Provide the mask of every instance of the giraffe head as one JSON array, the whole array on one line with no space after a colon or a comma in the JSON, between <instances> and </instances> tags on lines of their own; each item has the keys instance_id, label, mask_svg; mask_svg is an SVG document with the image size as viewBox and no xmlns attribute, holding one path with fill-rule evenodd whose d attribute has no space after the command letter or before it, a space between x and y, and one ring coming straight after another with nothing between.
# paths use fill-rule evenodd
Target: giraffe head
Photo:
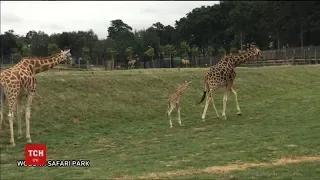
<instances>
[{"instance_id":1,"label":"giraffe head","mask_svg":"<svg viewBox=\"0 0 320 180\"><path fill-rule=\"evenodd\" d=\"M188 86L192 81L185 81L185 82Z\"/></svg>"},{"instance_id":2,"label":"giraffe head","mask_svg":"<svg viewBox=\"0 0 320 180\"><path fill-rule=\"evenodd\" d=\"M249 53L249 51L253 53L253 56L260 56L258 57L263 58L262 53L261 55L261 51L255 44L251 43L252 44L248 44L247 52L248 51Z\"/></svg>"},{"instance_id":3,"label":"giraffe head","mask_svg":"<svg viewBox=\"0 0 320 180\"><path fill-rule=\"evenodd\" d=\"M61 52L63 60L61 61L66 61L67 63L72 64L74 63L74 61L72 57L72 55L70 51L70 49L63 51L62 49Z\"/></svg>"},{"instance_id":4,"label":"giraffe head","mask_svg":"<svg viewBox=\"0 0 320 180\"><path fill-rule=\"evenodd\" d=\"M184 83L185 88L186 87L190 84L191 84L192 81L189 81L185 80Z\"/></svg>"}]
</instances>

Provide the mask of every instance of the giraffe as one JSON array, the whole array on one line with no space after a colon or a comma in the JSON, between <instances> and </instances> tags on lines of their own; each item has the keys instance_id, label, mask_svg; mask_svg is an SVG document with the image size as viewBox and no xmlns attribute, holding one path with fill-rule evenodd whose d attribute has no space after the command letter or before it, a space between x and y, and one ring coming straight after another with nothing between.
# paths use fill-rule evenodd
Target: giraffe
<instances>
[{"instance_id":1,"label":"giraffe","mask_svg":"<svg viewBox=\"0 0 320 180\"><path fill-rule=\"evenodd\" d=\"M181 127L182 124L181 123L180 109L181 111L180 102L183 93L187 87L192 81L184 81L184 83L178 86L178 87L175 92L176 93L171 94L168 98L168 109L166 113L169 118L170 128L172 128L171 112L176 108L177 108L178 116L178 121Z\"/></svg>"},{"instance_id":2,"label":"giraffe","mask_svg":"<svg viewBox=\"0 0 320 180\"><path fill-rule=\"evenodd\" d=\"M237 111L237 115L241 115L240 107L238 102L237 93L232 86L236 75L235 68L241 64L245 62L254 56L259 56L262 58L261 52L259 48L252 44L250 44L246 52L236 54L228 55L223 56L221 60L215 65L210 68L209 72L206 73L204 77L205 85L205 89L203 95L199 104L206 98L206 102L202 116L202 120L205 121L205 118L210 99L211 99L214 109L218 118L220 119L218 112L215 105L213 96L216 89L222 86L226 87L223 98L223 105L222 118L226 120L227 119L226 114L226 107L228 91L232 92L235 98L236 105Z\"/></svg>"},{"instance_id":3,"label":"giraffe","mask_svg":"<svg viewBox=\"0 0 320 180\"><path fill-rule=\"evenodd\" d=\"M128 69L129 67L134 68L134 66L136 62L136 60L132 59L133 60L129 60L128 63Z\"/></svg>"},{"instance_id":4,"label":"giraffe","mask_svg":"<svg viewBox=\"0 0 320 180\"><path fill-rule=\"evenodd\" d=\"M0 77L1 99L1 109L0 116L1 114L0 125L0 131L2 131L3 113L4 99L7 99L8 104L9 108L9 114L8 114L10 130L10 143L13 148L15 146L13 128L14 112L17 111L18 127L18 138L22 138L21 123L21 116L22 110L20 105L22 105L21 101L23 96L27 96L25 119L26 117L26 138L28 143L32 142L30 134L30 121L32 100L33 100L36 90L36 84L37 84L35 75L41 72L47 71L57 65L62 61L73 62L72 56L69 49L56 54L52 56L46 57L24 58L18 63L12 67L5 70L1 72Z\"/></svg>"},{"instance_id":5,"label":"giraffe","mask_svg":"<svg viewBox=\"0 0 320 180\"><path fill-rule=\"evenodd\" d=\"M187 68L187 65L190 65L190 61L186 59L182 59L181 61L183 65L184 64Z\"/></svg>"}]
</instances>

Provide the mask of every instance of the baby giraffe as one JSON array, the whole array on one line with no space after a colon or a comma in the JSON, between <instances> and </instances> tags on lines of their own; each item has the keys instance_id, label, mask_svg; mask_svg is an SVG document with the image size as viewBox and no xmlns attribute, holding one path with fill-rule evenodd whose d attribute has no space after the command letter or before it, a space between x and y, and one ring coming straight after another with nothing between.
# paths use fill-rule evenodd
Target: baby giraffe
<instances>
[{"instance_id":1,"label":"baby giraffe","mask_svg":"<svg viewBox=\"0 0 320 180\"><path fill-rule=\"evenodd\" d=\"M179 86L176 90L176 92L170 95L168 99L168 106L167 115L169 118L170 128L172 128L171 112L176 108L177 108L178 116L178 121L181 127L182 123L181 125L180 109L181 111L180 105L180 103L179 105L183 93L188 85L192 82L190 81L185 81L184 83Z\"/></svg>"}]
</instances>

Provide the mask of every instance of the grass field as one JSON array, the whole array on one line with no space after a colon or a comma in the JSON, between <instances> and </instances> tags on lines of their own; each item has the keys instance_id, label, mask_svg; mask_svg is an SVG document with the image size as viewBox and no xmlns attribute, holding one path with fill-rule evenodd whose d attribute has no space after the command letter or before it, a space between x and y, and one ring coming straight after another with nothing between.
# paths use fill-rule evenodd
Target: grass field
<instances>
[{"instance_id":1,"label":"grass field","mask_svg":"<svg viewBox=\"0 0 320 180\"><path fill-rule=\"evenodd\" d=\"M291 66L287 67L250 68L238 68L235 84L243 116L237 116L233 95L229 95L227 110L228 120L218 120L210 103L205 123L200 119L205 104L195 105L201 98L204 86L202 76L208 69L191 69L151 70L131 70L103 72L49 72L38 75L38 87L31 114L31 137L34 143L47 143L47 159L91 159L91 167L81 168L55 167L29 168L17 167L16 160L24 158L25 138L17 139L17 127L15 126L16 148L9 148L9 128L5 129L5 135L0 137L1 151L1 179L112 179L116 178L133 179L139 178L148 179L154 178L177 179L278 179L315 179L320 177L320 66ZM167 98L183 80L193 80L192 84L188 87L182 102L182 127L178 125L176 112L172 113L173 121L173 129L169 128L168 120L165 114L167 107ZM215 96L216 105L221 114L223 96L220 89ZM23 118L23 134L25 132Z\"/></svg>"}]
</instances>

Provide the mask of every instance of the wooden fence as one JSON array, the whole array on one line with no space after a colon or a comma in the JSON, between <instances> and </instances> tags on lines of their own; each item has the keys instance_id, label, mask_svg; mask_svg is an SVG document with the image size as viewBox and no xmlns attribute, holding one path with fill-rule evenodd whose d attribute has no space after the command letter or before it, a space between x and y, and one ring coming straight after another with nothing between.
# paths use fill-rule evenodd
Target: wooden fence
<instances>
[{"instance_id":1,"label":"wooden fence","mask_svg":"<svg viewBox=\"0 0 320 180\"><path fill-rule=\"evenodd\" d=\"M316 64L320 64L320 59L319 57L320 53L320 49L291 49L289 50L275 50L263 51L261 52L262 58L258 57L254 57L245 63L242 64L241 67L255 67L268 66L291 65ZM197 67L196 63L197 65L201 67L210 66L210 61L209 57L199 57L197 58L191 62L191 67ZM213 56L211 65L216 63L221 59L221 55L220 57L214 57Z\"/></svg>"},{"instance_id":2,"label":"wooden fence","mask_svg":"<svg viewBox=\"0 0 320 180\"><path fill-rule=\"evenodd\" d=\"M320 54L320 47L312 48L308 47L303 49L301 48L291 48L280 50L274 50L262 51L262 58L258 57L253 57L252 59L241 65L241 67L254 67L269 66L292 65L317 64L320 64L320 58L318 57ZM170 68L170 59L171 58L154 58L154 62L148 61L137 60L134 68L142 69L143 68ZM217 63L221 59L222 55L209 58L211 57L197 57L194 59L190 60L190 63L188 67L208 67L213 65ZM94 69L104 69L111 70L112 68L111 60L105 60L106 64L105 68L104 65L73 65L75 66L67 65L60 65L54 68L58 70L71 69L79 70ZM183 68L187 68L182 63L179 56L172 59L172 65L171 67L176 68L178 67ZM122 61L118 62L116 61L113 69L125 69L128 67L126 63ZM2 64L0 69L5 69L15 64Z\"/></svg>"}]
</instances>

